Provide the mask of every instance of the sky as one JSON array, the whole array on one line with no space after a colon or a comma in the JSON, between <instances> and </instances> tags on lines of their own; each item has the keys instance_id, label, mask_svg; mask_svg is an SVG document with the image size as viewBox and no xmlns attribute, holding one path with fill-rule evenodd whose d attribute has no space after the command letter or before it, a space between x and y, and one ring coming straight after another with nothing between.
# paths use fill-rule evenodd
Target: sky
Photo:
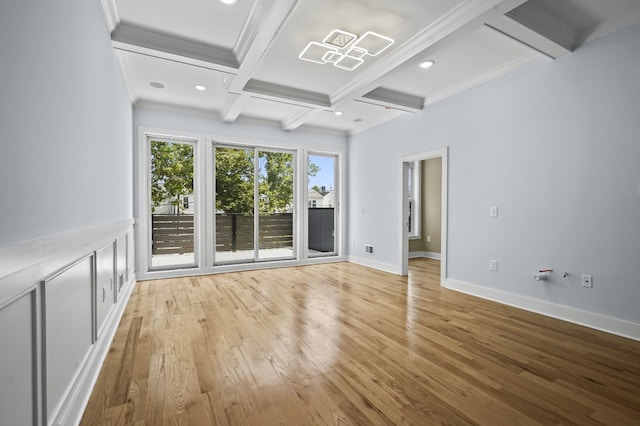
<instances>
[{"instance_id":1,"label":"sky","mask_svg":"<svg viewBox=\"0 0 640 426\"><path fill-rule=\"evenodd\" d=\"M311 155L309 157L309 161L315 163L320 169L316 176L309 176L309 189L315 185L320 187L325 186L327 189L331 188L335 188L334 179L335 179L334 170L335 157L330 157Z\"/></svg>"}]
</instances>

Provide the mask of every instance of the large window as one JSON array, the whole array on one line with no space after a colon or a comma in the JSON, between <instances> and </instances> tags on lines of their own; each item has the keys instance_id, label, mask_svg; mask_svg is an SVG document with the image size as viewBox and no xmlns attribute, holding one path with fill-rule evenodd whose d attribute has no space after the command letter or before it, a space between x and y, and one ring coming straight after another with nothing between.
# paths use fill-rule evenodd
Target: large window
<instances>
[{"instance_id":1,"label":"large window","mask_svg":"<svg viewBox=\"0 0 640 426\"><path fill-rule=\"evenodd\" d=\"M308 222L308 257L316 257L336 254L336 236L337 212L336 199L337 187L336 183L337 163L337 155L317 154L308 154L308 185L307 190Z\"/></svg>"},{"instance_id":2,"label":"large window","mask_svg":"<svg viewBox=\"0 0 640 426\"><path fill-rule=\"evenodd\" d=\"M295 232L294 234L295 180L294 153L280 150L261 150L257 148L221 146L215 145L214 149L215 199L215 264L251 262L261 260L288 259L294 258Z\"/></svg>"},{"instance_id":3,"label":"large window","mask_svg":"<svg viewBox=\"0 0 640 426\"><path fill-rule=\"evenodd\" d=\"M167 140L150 140L150 213L151 242L150 268L157 269L173 269L177 267L187 267L195 265L195 212L196 198L194 192L194 144Z\"/></svg>"},{"instance_id":4,"label":"large window","mask_svg":"<svg viewBox=\"0 0 640 426\"><path fill-rule=\"evenodd\" d=\"M202 273L255 268L254 264L274 262L289 266L307 262L324 262L323 257L339 256L342 251L340 198L339 194L341 157L339 153L315 151L302 147L292 148L246 144L240 140L221 141L216 138L190 133L174 135L168 131L148 132L141 129L138 168L138 209L140 221L137 227L138 274L141 279L179 276L185 273Z\"/></svg>"}]
</instances>

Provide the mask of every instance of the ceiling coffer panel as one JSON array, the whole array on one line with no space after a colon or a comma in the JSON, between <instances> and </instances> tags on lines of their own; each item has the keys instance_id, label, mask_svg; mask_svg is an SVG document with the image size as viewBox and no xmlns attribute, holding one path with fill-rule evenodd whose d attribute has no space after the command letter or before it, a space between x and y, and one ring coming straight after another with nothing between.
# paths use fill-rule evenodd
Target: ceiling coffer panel
<instances>
[{"instance_id":1,"label":"ceiling coffer panel","mask_svg":"<svg viewBox=\"0 0 640 426\"><path fill-rule=\"evenodd\" d=\"M428 105L532 63L568 55L584 42L640 21L640 0L406 0L395 2L384 0L241 0L234 2L215 0L101 0L117 54L133 101L169 104L215 112L210 115L230 124L244 116L276 121L286 131L305 125L352 133L364 130L401 115L418 112ZM429 60L434 61L432 68L424 69L418 65Z\"/></svg>"}]
</instances>

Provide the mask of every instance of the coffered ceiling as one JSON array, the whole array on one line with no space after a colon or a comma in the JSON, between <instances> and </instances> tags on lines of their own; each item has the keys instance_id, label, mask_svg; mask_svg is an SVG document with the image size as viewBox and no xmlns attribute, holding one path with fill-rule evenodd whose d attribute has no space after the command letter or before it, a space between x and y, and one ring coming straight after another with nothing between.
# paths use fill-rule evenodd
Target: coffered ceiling
<instances>
[{"instance_id":1,"label":"coffered ceiling","mask_svg":"<svg viewBox=\"0 0 640 426\"><path fill-rule=\"evenodd\" d=\"M403 115L417 113L432 103L537 61L549 61L569 53L585 42L640 20L640 0L406 0L391 2L384 0L238 0L233 5L233 0L102 0L113 43L133 102L153 102L210 111L213 118L232 124L240 116L277 121L283 129L291 131L304 126L354 133ZM320 54L315 63L298 58L311 41ZM353 35L326 39L336 29ZM424 70L420 64L428 60L435 61L433 66ZM377 55L377 48L388 43L387 38L394 42ZM340 68L340 64L359 65L352 71ZM343 49L331 42L349 42ZM207 90L196 90L195 85L205 86Z\"/></svg>"}]
</instances>

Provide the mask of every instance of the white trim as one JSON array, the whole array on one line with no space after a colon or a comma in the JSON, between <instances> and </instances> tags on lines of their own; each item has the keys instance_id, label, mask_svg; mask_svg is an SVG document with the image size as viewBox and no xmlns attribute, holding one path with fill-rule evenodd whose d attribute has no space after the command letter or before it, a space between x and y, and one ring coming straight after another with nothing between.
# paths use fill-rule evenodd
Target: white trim
<instances>
[{"instance_id":1,"label":"white trim","mask_svg":"<svg viewBox=\"0 0 640 426\"><path fill-rule=\"evenodd\" d=\"M115 28L120 21L119 15L116 3L116 0L101 0L101 4L103 9L109 33L111 33Z\"/></svg>"},{"instance_id":2,"label":"white trim","mask_svg":"<svg viewBox=\"0 0 640 426\"><path fill-rule=\"evenodd\" d=\"M240 137L143 127L138 127L138 167L137 174L134 178L139 192L136 202L139 216L136 220L135 233L137 279L160 279L173 277L194 276L226 272L296 266L318 263L330 263L344 261L346 209L342 208L346 195L345 191L346 167L346 149L340 148L325 149L308 145L278 145L276 142ZM214 144L236 148L246 148L268 151L289 152L294 154L294 168L297 175L294 181L294 193L300 202L304 202L305 186L301 179L306 175L306 156L309 152L319 155L337 156L335 189L338 196L335 200L335 207L338 213L336 232L336 255L307 258L306 254L303 228L305 221L302 216L307 210L303 208L294 207L294 226L297 232L293 252L301 257L293 259L260 260L254 263L240 264L214 264L213 245L206 242L215 241L213 218L201 212L200 264L179 269L148 270L150 251L147 243L150 233L149 226L149 203L147 199L149 191L149 163L147 159L147 153L149 137L160 140L199 141L200 180L204 180L199 187L204 193L200 198L200 206L214 205L214 171L206 167L213 163Z\"/></svg>"},{"instance_id":3,"label":"white trim","mask_svg":"<svg viewBox=\"0 0 640 426\"><path fill-rule=\"evenodd\" d=\"M184 277L208 275L214 275L224 273L283 268L319 264L344 262L348 260L341 256L329 256L323 257L310 258L305 260L284 260L264 261L244 263L226 264L197 268L190 268L170 270L166 270L150 271L146 273L140 273L136 275L138 281L149 280Z\"/></svg>"},{"instance_id":4,"label":"white trim","mask_svg":"<svg viewBox=\"0 0 640 426\"><path fill-rule=\"evenodd\" d=\"M441 196L441 263L440 267L441 285L447 278L447 265L448 219L448 147L445 147L428 151L404 156L401 158L402 178L401 204L402 208L400 228L400 241L399 248L401 255L399 269L402 275L408 275L408 235L407 228L404 221L408 213L408 209L406 181L406 163L412 161L425 160L435 158L441 158L442 169Z\"/></svg>"},{"instance_id":5,"label":"white trim","mask_svg":"<svg viewBox=\"0 0 640 426\"><path fill-rule=\"evenodd\" d=\"M116 332L124 311L136 282L135 276L131 278L124 289L117 303L111 310L103 326L100 338L92 347L87 358L81 367L79 367L78 374L64 399L64 403L54 419L49 423L62 425L69 424L79 424L95 384L99 375L100 371Z\"/></svg>"},{"instance_id":6,"label":"white trim","mask_svg":"<svg viewBox=\"0 0 640 426\"><path fill-rule=\"evenodd\" d=\"M365 258L358 256L350 255L346 257L348 262L375 269L385 272L397 275L402 275L401 271L395 265L376 261Z\"/></svg>"},{"instance_id":7,"label":"white trim","mask_svg":"<svg viewBox=\"0 0 640 426\"><path fill-rule=\"evenodd\" d=\"M130 219L124 221L76 230L0 248L0 306L31 290L41 279L58 271L60 267L71 263L91 252L111 242L117 237L130 231L134 220Z\"/></svg>"},{"instance_id":8,"label":"white trim","mask_svg":"<svg viewBox=\"0 0 640 426\"><path fill-rule=\"evenodd\" d=\"M441 258L441 253L424 251L414 251L408 253L408 257L409 259L416 258L426 258L440 260Z\"/></svg>"},{"instance_id":9,"label":"white trim","mask_svg":"<svg viewBox=\"0 0 640 426\"><path fill-rule=\"evenodd\" d=\"M635 340L640 341L640 324L573 308L498 290L474 284L452 279L445 279L442 284L446 288L518 308L595 329Z\"/></svg>"}]
</instances>

